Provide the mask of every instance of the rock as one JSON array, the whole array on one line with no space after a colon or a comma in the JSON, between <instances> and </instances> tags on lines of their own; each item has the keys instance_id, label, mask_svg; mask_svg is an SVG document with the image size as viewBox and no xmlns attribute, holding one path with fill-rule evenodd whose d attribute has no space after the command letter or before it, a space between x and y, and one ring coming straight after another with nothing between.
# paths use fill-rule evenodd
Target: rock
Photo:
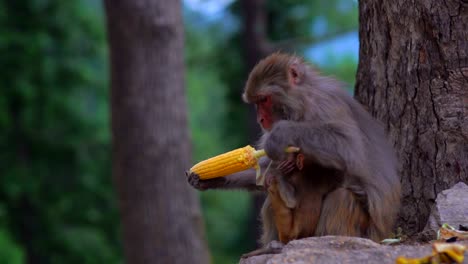
<instances>
[{"instance_id":1,"label":"rock","mask_svg":"<svg viewBox=\"0 0 468 264\"><path fill-rule=\"evenodd\" d=\"M268 255L262 255L251 257L245 259L241 259L239 263L240 264L266 264L274 255L266 254Z\"/></svg>"},{"instance_id":2,"label":"rock","mask_svg":"<svg viewBox=\"0 0 468 264\"><path fill-rule=\"evenodd\" d=\"M397 257L402 256L414 258L418 258L423 257L432 253L431 244L417 245L406 245L386 246L378 244L370 240L361 238L353 237L326 236L324 237L314 237L291 241L283 249L282 253L274 255L268 255L256 256L245 259L241 259L240 264L266 264L289 263L301 264L310 263L319 263L323 264L332 263L347 263L351 264L362 263L390 263L394 264ZM465 259L463 263L468 264L468 252L465 252ZM461 243L468 245L467 241Z\"/></svg>"},{"instance_id":3,"label":"rock","mask_svg":"<svg viewBox=\"0 0 468 264\"><path fill-rule=\"evenodd\" d=\"M387 246L378 244L368 239L353 237L326 236L324 237L313 237L292 241L285 246L280 254L256 256L240 260L240 264L261 264L294 263L300 264L307 263L319 263L323 264L332 263L395 263L397 256L403 256L413 258L419 258L432 254L432 249L430 243L415 245L399 245ZM423 232L418 234L425 239L416 239L419 241L428 241L436 238L435 234L441 225L446 223L457 228L461 225L468 226L468 186L464 183L460 182L453 186L453 187L438 194L427 224ZM465 252L465 259L463 263L468 264L468 252ZM461 241L457 242L468 246L468 241Z\"/></svg>"},{"instance_id":4,"label":"rock","mask_svg":"<svg viewBox=\"0 0 468 264\"><path fill-rule=\"evenodd\" d=\"M468 185L462 182L459 182L449 189L443 191L437 195L436 202L433 207L426 226L423 232L432 234L435 240L436 233L442 224L447 223L453 227L458 228L460 224L463 225L468 225Z\"/></svg>"}]
</instances>

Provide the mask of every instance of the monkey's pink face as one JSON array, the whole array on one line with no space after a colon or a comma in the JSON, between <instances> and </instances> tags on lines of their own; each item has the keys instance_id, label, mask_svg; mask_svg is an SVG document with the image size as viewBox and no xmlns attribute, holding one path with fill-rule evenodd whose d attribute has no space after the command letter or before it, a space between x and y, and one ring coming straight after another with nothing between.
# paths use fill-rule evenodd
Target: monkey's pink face
<instances>
[{"instance_id":1,"label":"monkey's pink face","mask_svg":"<svg viewBox=\"0 0 468 264\"><path fill-rule=\"evenodd\" d=\"M255 102L257 114L257 121L261 126L264 130L270 131L275 121L272 114L273 114L273 105L271 97L271 95L267 95L265 96L259 96L257 101Z\"/></svg>"}]
</instances>

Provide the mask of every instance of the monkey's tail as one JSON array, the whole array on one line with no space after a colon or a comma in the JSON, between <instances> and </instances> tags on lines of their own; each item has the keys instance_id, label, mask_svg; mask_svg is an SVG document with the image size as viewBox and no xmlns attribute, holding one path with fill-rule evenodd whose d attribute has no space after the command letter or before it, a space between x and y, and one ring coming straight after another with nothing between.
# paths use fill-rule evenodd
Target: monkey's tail
<instances>
[{"instance_id":1,"label":"monkey's tail","mask_svg":"<svg viewBox=\"0 0 468 264\"><path fill-rule=\"evenodd\" d=\"M259 241L261 245L265 246L269 243L274 240L278 240L278 235L277 233L275 224L273 220L273 214L269 198L268 196L265 200L265 201L261 210L261 215L263 226L262 235Z\"/></svg>"}]
</instances>

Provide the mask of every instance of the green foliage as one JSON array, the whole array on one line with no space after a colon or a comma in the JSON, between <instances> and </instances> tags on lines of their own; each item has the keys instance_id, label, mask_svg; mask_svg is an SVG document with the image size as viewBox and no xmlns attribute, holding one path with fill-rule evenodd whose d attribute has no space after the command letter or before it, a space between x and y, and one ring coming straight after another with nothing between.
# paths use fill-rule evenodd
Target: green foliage
<instances>
[{"instance_id":1,"label":"green foliage","mask_svg":"<svg viewBox=\"0 0 468 264\"><path fill-rule=\"evenodd\" d=\"M234 34L229 38L227 38L220 41L220 48L216 52L217 54L215 62L218 69L223 69L219 74L221 81L227 85L227 94L225 104L228 111L226 117L227 122L223 122L223 135L231 138L235 147L240 147L246 145L248 142L247 137L248 133L247 130L248 106L241 100L241 96L247 76L247 68L245 64L241 38L239 34Z\"/></svg>"},{"instance_id":2,"label":"green foliage","mask_svg":"<svg viewBox=\"0 0 468 264\"><path fill-rule=\"evenodd\" d=\"M12 253L6 256L0 250L0 258L8 258L7 263L23 263L26 258L38 263L119 263L121 258L118 231L118 216L110 176L110 146L107 80L106 49L102 15L99 11L81 2L53 0L10 1L1 0L0 5L0 103L0 149L1 174L0 197L0 247L4 250L10 248Z\"/></svg>"},{"instance_id":3,"label":"green foliage","mask_svg":"<svg viewBox=\"0 0 468 264\"><path fill-rule=\"evenodd\" d=\"M345 83L345 87L351 94L354 89L355 77L356 77L357 63L354 57L350 56L345 56L341 58L337 58L331 54L329 56L328 63L320 67L324 74L340 80Z\"/></svg>"},{"instance_id":4,"label":"green foliage","mask_svg":"<svg viewBox=\"0 0 468 264\"><path fill-rule=\"evenodd\" d=\"M358 23L358 14L356 11L356 3L350 0L305 1L297 0L276 0L274 1L267 1L268 19L268 29L269 35L273 41L283 41L291 39L299 41L295 43L296 47L306 44L310 45L314 44L324 36L332 36L347 31L356 30ZM302 38L309 40L308 43L301 43Z\"/></svg>"},{"instance_id":5,"label":"green foliage","mask_svg":"<svg viewBox=\"0 0 468 264\"><path fill-rule=\"evenodd\" d=\"M239 260L239 256L249 250L250 243L246 243L245 239L248 231L248 214L250 207L250 197L245 192L237 191L211 191L203 193L201 201L205 220L206 232L208 239L210 249L212 252L212 263L234 263Z\"/></svg>"},{"instance_id":6,"label":"green foliage","mask_svg":"<svg viewBox=\"0 0 468 264\"><path fill-rule=\"evenodd\" d=\"M0 170L0 263L20 264L32 260L37 263L120 263L122 258L115 196L111 186L110 142L107 81L107 54L104 31L103 11L98 1L90 0L75 1L41 0L17 1L0 0ZM203 15L186 12L186 76L190 125L193 136L194 162L246 144L246 108L239 98L247 73L243 57L239 5L235 2L224 18L214 23L205 22ZM267 2L268 32L269 41L274 44L288 43L300 53L307 47L346 31L354 30L357 25L356 2L345 0L317 1L279 0ZM250 198L245 192L208 191L201 194L206 229L214 263L234 263L249 246L248 225ZM333 57L331 53L321 70L327 74L336 76L351 88L354 78L356 63L352 57Z\"/></svg>"},{"instance_id":7,"label":"green foliage","mask_svg":"<svg viewBox=\"0 0 468 264\"><path fill-rule=\"evenodd\" d=\"M212 62L213 58L212 50L217 49L216 44L212 39L204 37L205 33L208 35L207 29L196 29L187 24L186 27L186 60L187 70L186 74L187 86L187 92L189 112L189 120L192 133L194 149L194 160L201 160L227 150L230 147L224 145L225 141L222 137L219 124L222 123L226 114L226 108L224 103L227 90L225 85L220 80L217 74L217 70Z\"/></svg>"},{"instance_id":8,"label":"green foliage","mask_svg":"<svg viewBox=\"0 0 468 264\"><path fill-rule=\"evenodd\" d=\"M0 263L2 263L19 264L24 263L24 253L20 246L14 241L8 231L2 228L1 230L0 228Z\"/></svg>"}]
</instances>

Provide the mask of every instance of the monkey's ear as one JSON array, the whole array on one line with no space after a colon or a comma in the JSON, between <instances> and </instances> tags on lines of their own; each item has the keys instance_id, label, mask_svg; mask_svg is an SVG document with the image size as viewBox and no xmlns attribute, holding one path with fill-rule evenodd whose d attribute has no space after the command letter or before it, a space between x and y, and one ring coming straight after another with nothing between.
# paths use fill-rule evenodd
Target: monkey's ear
<instances>
[{"instance_id":1,"label":"monkey's ear","mask_svg":"<svg viewBox=\"0 0 468 264\"><path fill-rule=\"evenodd\" d=\"M305 71L304 67L306 67L304 65L298 62L292 62L288 67L288 78L289 84L293 87L302 83L304 76Z\"/></svg>"}]
</instances>

